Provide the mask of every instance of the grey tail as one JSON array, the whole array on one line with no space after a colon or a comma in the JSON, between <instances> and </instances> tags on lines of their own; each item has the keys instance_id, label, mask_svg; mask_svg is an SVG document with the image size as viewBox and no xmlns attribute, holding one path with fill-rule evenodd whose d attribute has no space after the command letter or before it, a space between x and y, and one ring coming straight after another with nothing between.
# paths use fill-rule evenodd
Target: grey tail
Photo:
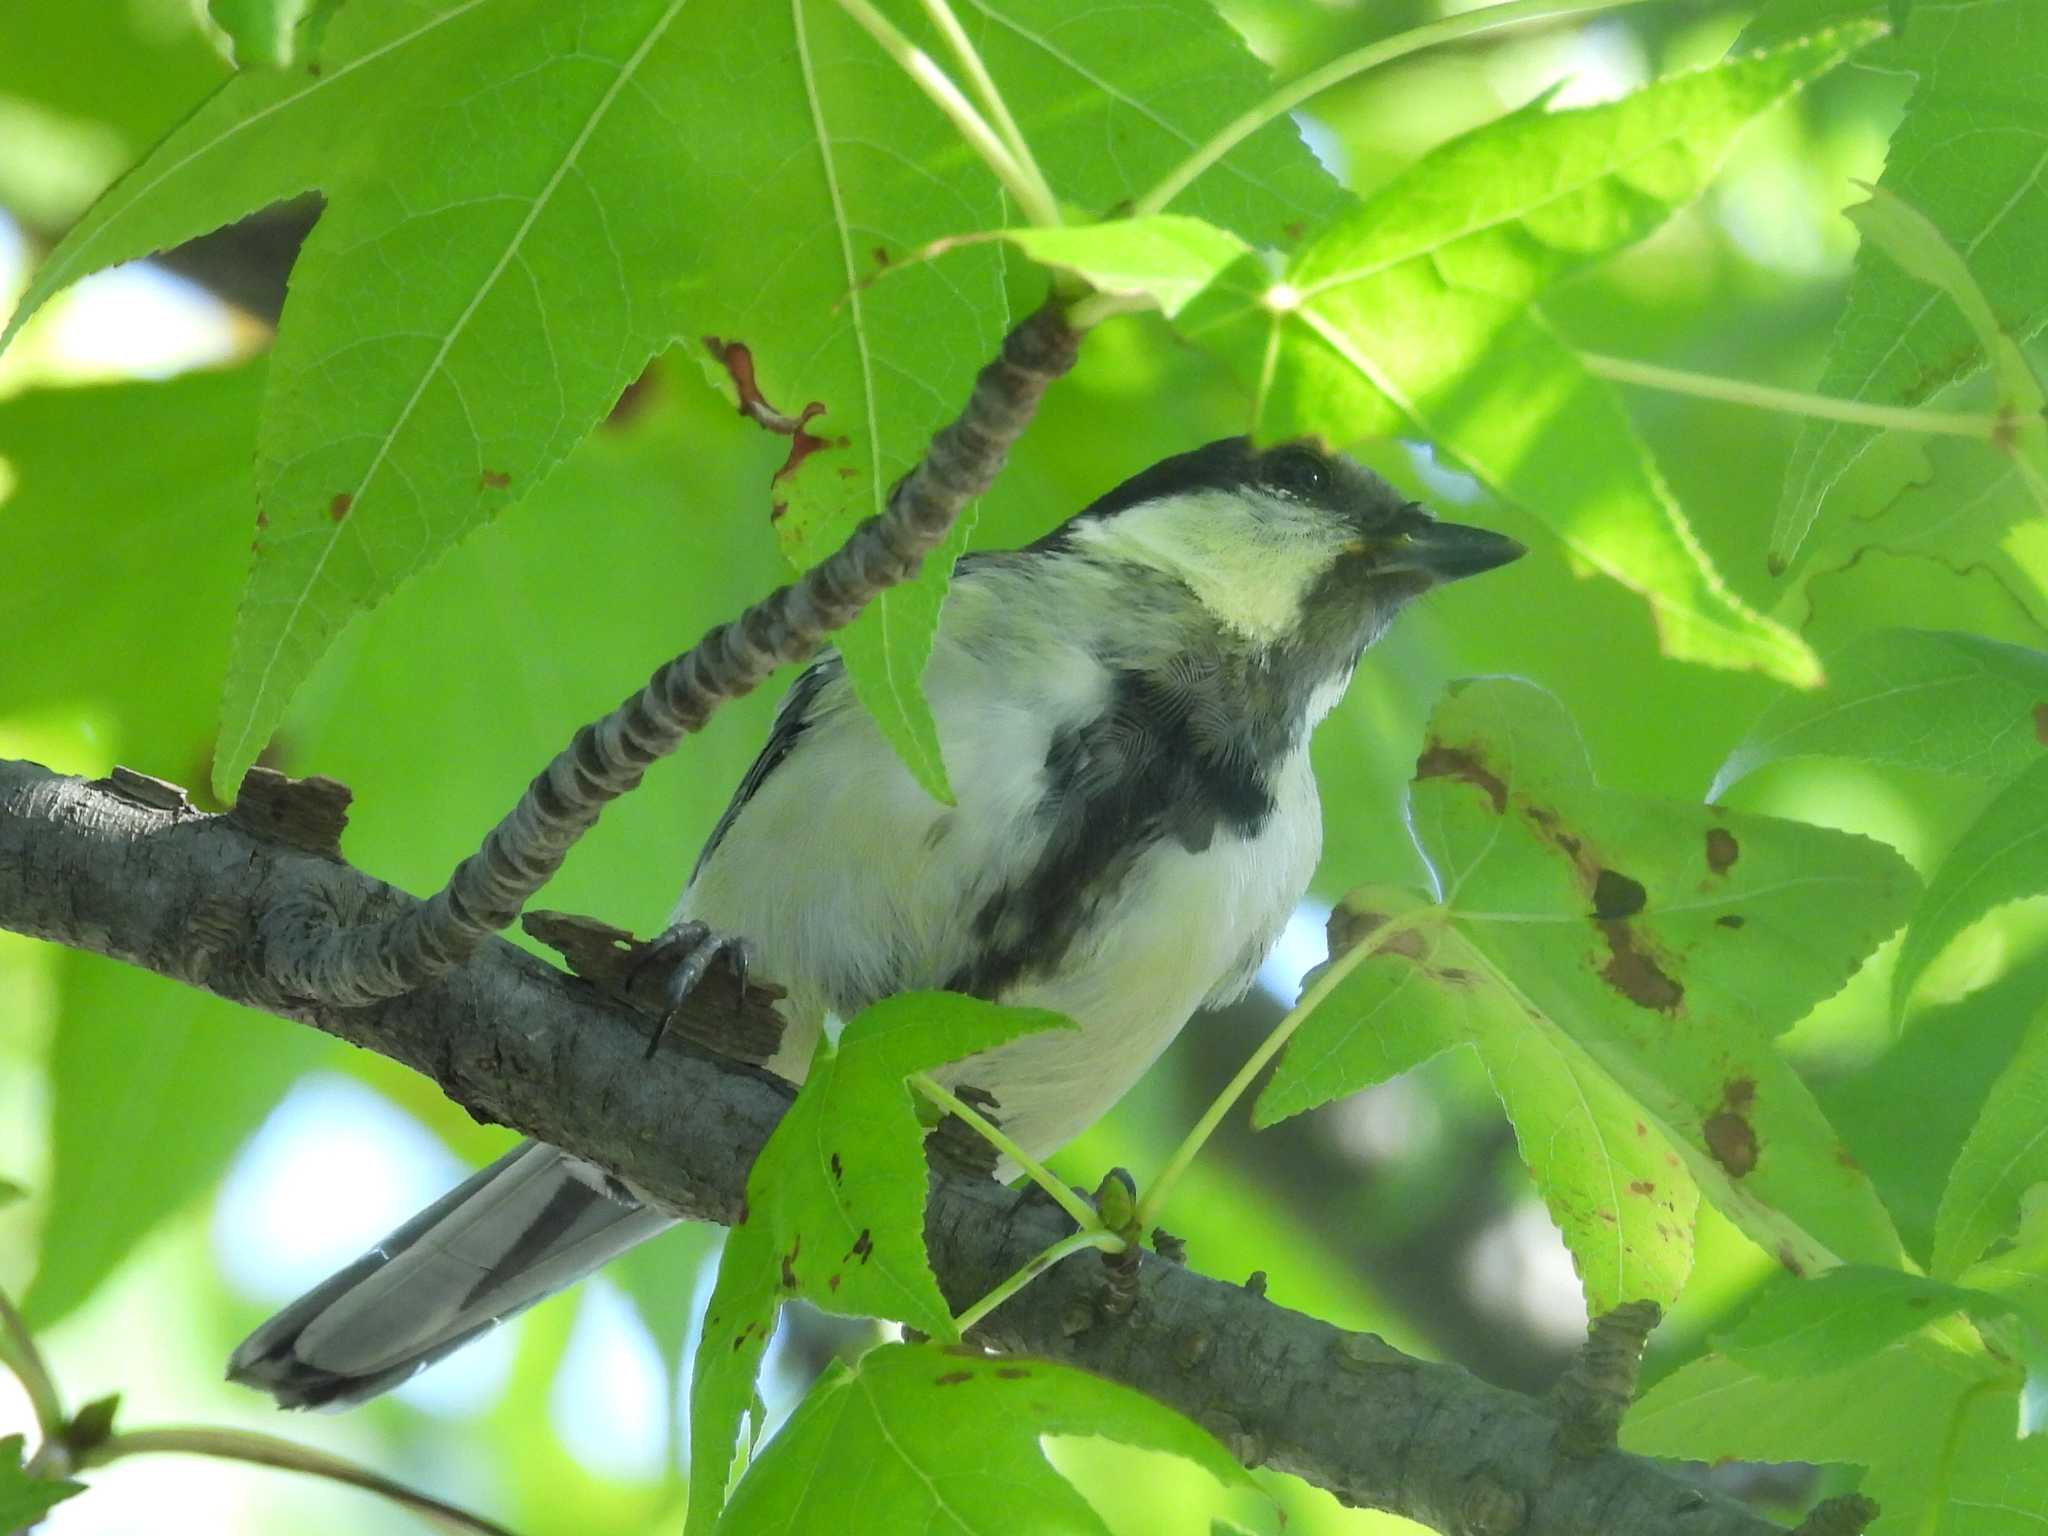
<instances>
[{"instance_id":1,"label":"grey tail","mask_svg":"<svg viewBox=\"0 0 2048 1536\"><path fill-rule=\"evenodd\" d=\"M573 1283L618 1254L671 1225L674 1219L641 1201L601 1169L531 1140L476 1174L258 1328L233 1352L228 1379L267 1391L284 1407L344 1407L366 1400L401 1383L505 1318Z\"/></svg>"}]
</instances>

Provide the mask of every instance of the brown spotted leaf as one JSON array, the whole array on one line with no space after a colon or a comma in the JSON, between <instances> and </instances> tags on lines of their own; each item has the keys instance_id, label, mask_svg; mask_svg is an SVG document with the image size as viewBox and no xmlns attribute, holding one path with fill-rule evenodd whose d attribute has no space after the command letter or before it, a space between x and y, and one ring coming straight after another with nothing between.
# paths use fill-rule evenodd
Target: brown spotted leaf
<instances>
[{"instance_id":1,"label":"brown spotted leaf","mask_svg":"<svg viewBox=\"0 0 2048 1536\"><path fill-rule=\"evenodd\" d=\"M1366 930L1358 957L1298 1035L1260 1106L1268 1119L1329 1100L1385 1075L1385 1065L1429 1054L1417 1038L1395 1052L1370 1035L1395 1011L1408 1035L1479 1043L1597 1304L1605 1300L1595 1276L1629 1275L1630 1252L1668 1255L1671 1246L1642 1237L1685 1208L1659 1209L1670 1180L1636 1163L1667 1148L1713 1203L1788 1267L1803 1270L1837 1261L1895 1262L1898 1238L1875 1192L1771 1040L1840 987L1910 910L1918 883L1895 852L1872 840L1785 820L1609 792L1597 786L1571 723L1551 696L1525 683L1500 678L1457 685L1434 714L1411 793L1411 824L1437 879L1438 903L1408 912L1400 941ZM1611 1180L1612 1200L1573 1220L1571 1204ZM1621 1261L1601 1260L1594 1237L1607 1212ZM1578 1148L1562 1151L1551 1139L1557 1118L1578 1127ZM1390 911L1379 892L1360 892L1346 910ZM1572 1114L1564 1092L1574 1081L1593 1086ZM1542 1045L1509 1056L1518 1036ZM1532 1101L1552 1118L1524 1122ZM1637 1180L1654 1188L1632 1201Z\"/></svg>"},{"instance_id":2,"label":"brown spotted leaf","mask_svg":"<svg viewBox=\"0 0 2048 1536\"><path fill-rule=\"evenodd\" d=\"M948 993L914 992L894 996L864 1011L846 1026L836 1049L821 1048L805 1082L749 1172L745 1212L730 1230L706 1313L692 1379L690 1529L707 1529L716 1517L740 1421L751 1401L754 1378L781 1302L798 1296L831 1313L896 1319L946 1341L958 1335L930 1267L923 1234L927 1176L922 1144L925 1132L905 1078L1041 1030L1072 1025L1057 1013L1003 1007Z\"/></svg>"},{"instance_id":3,"label":"brown spotted leaf","mask_svg":"<svg viewBox=\"0 0 2048 1536\"><path fill-rule=\"evenodd\" d=\"M1526 1006L1455 927L1447 911L1413 895L1378 889L1352 893L1332 918L1331 990L1296 1040L1256 1107L1257 1123L1269 1124L1406 1069L1461 1041L1475 1046L1515 1128L1520 1151L1574 1260L1590 1311L1599 1314L1629 1300L1675 1301L1690 1271L1698 1190L1693 1178L1663 1135L1651 1128L1630 1099L1557 1022ZM1384 959L1373 959L1372 940L1391 921Z\"/></svg>"}]
</instances>

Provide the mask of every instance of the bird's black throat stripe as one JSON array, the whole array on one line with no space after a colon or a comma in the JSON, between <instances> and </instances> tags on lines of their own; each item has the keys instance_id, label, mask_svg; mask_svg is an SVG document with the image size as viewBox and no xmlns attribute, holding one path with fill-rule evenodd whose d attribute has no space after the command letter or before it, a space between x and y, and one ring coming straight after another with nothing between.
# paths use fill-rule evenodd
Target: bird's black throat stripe
<instances>
[{"instance_id":1,"label":"bird's black throat stripe","mask_svg":"<svg viewBox=\"0 0 2048 1536\"><path fill-rule=\"evenodd\" d=\"M1099 927L1098 914L1118 893L1141 856L1167 839L1194 853L1208 849L1219 834L1247 840L1258 836L1276 807L1266 772L1270 760L1247 736L1229 730L1213 676L1198 666L1153 673L1116 672L1107 708L1090 722L1055 731L1044 764L1046 787L1036 812L1047 831L1042 855L1029 874L992 892L973 915L976 957L944 982L946 989L993 998L1018 981L1056 969L1079 934Z\"/></svg>"}]
</instances>

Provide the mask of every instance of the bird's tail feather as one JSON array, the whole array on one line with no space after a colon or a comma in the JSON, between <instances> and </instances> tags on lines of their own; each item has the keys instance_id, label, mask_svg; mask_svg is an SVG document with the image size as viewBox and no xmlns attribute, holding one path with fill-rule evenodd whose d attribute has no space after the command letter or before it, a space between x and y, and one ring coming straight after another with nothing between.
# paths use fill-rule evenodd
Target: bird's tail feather
<instances>
[{"instance_id":1,"label":"bird's tail feather","mask_svg":"<svg viewBox=\"0 0 2048 1536\"><path fill-rule=\"evenodd\" d=\"M418 1214L357 1261L324 1281L253 1332L230 1357L229 1379L268 1391L285 1407L348 1406L390 1389L512 1314L558 1291L673 1222L597 1168L541 1143L526 1142Z\"/></svg>"}]
</instances>

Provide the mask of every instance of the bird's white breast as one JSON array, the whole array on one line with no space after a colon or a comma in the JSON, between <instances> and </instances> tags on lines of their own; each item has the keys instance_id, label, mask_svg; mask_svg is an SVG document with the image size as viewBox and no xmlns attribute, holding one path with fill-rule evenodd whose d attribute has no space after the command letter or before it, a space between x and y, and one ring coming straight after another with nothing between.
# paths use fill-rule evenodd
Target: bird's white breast
<instances>
[{"instance_id":1,"label":"bird's white breast","mask_svg":"<svg viewBox=\"0 0 2048 1536\"><path fill-rule=\"evenodd\" d=\"M675 913L750 940L758 974L787 988L790 1025L772 1069L796 1079L805 1072L825 1017L855 999L944 984L975 956L972 919L986 898L1034 870L1046 840L1047 761L1056 733L1100 716L1110 697L1110 674L1078 639L1041 649L1028 677L1004 666L1001 650L962 645L958 586L925 681L957 806L941 806L917 785L841 677L819 693L814 722L746 804ZM1049 972L1028 972L998 1000L1058 1010L1080 1027L1034 1036L945 1069L939 1077L993 1092L1003 1126L1035 1155L1060 1146L1112 1105L1161 1052L1204 999L1254 970L1307 886L1320 848L1320 811L1304 745L1276 770L1271 787L1277 805L1252 837L1218 825L1206 848L1193 852L1169 835L1149 844Z\"/></svg>"}]
</instances>

